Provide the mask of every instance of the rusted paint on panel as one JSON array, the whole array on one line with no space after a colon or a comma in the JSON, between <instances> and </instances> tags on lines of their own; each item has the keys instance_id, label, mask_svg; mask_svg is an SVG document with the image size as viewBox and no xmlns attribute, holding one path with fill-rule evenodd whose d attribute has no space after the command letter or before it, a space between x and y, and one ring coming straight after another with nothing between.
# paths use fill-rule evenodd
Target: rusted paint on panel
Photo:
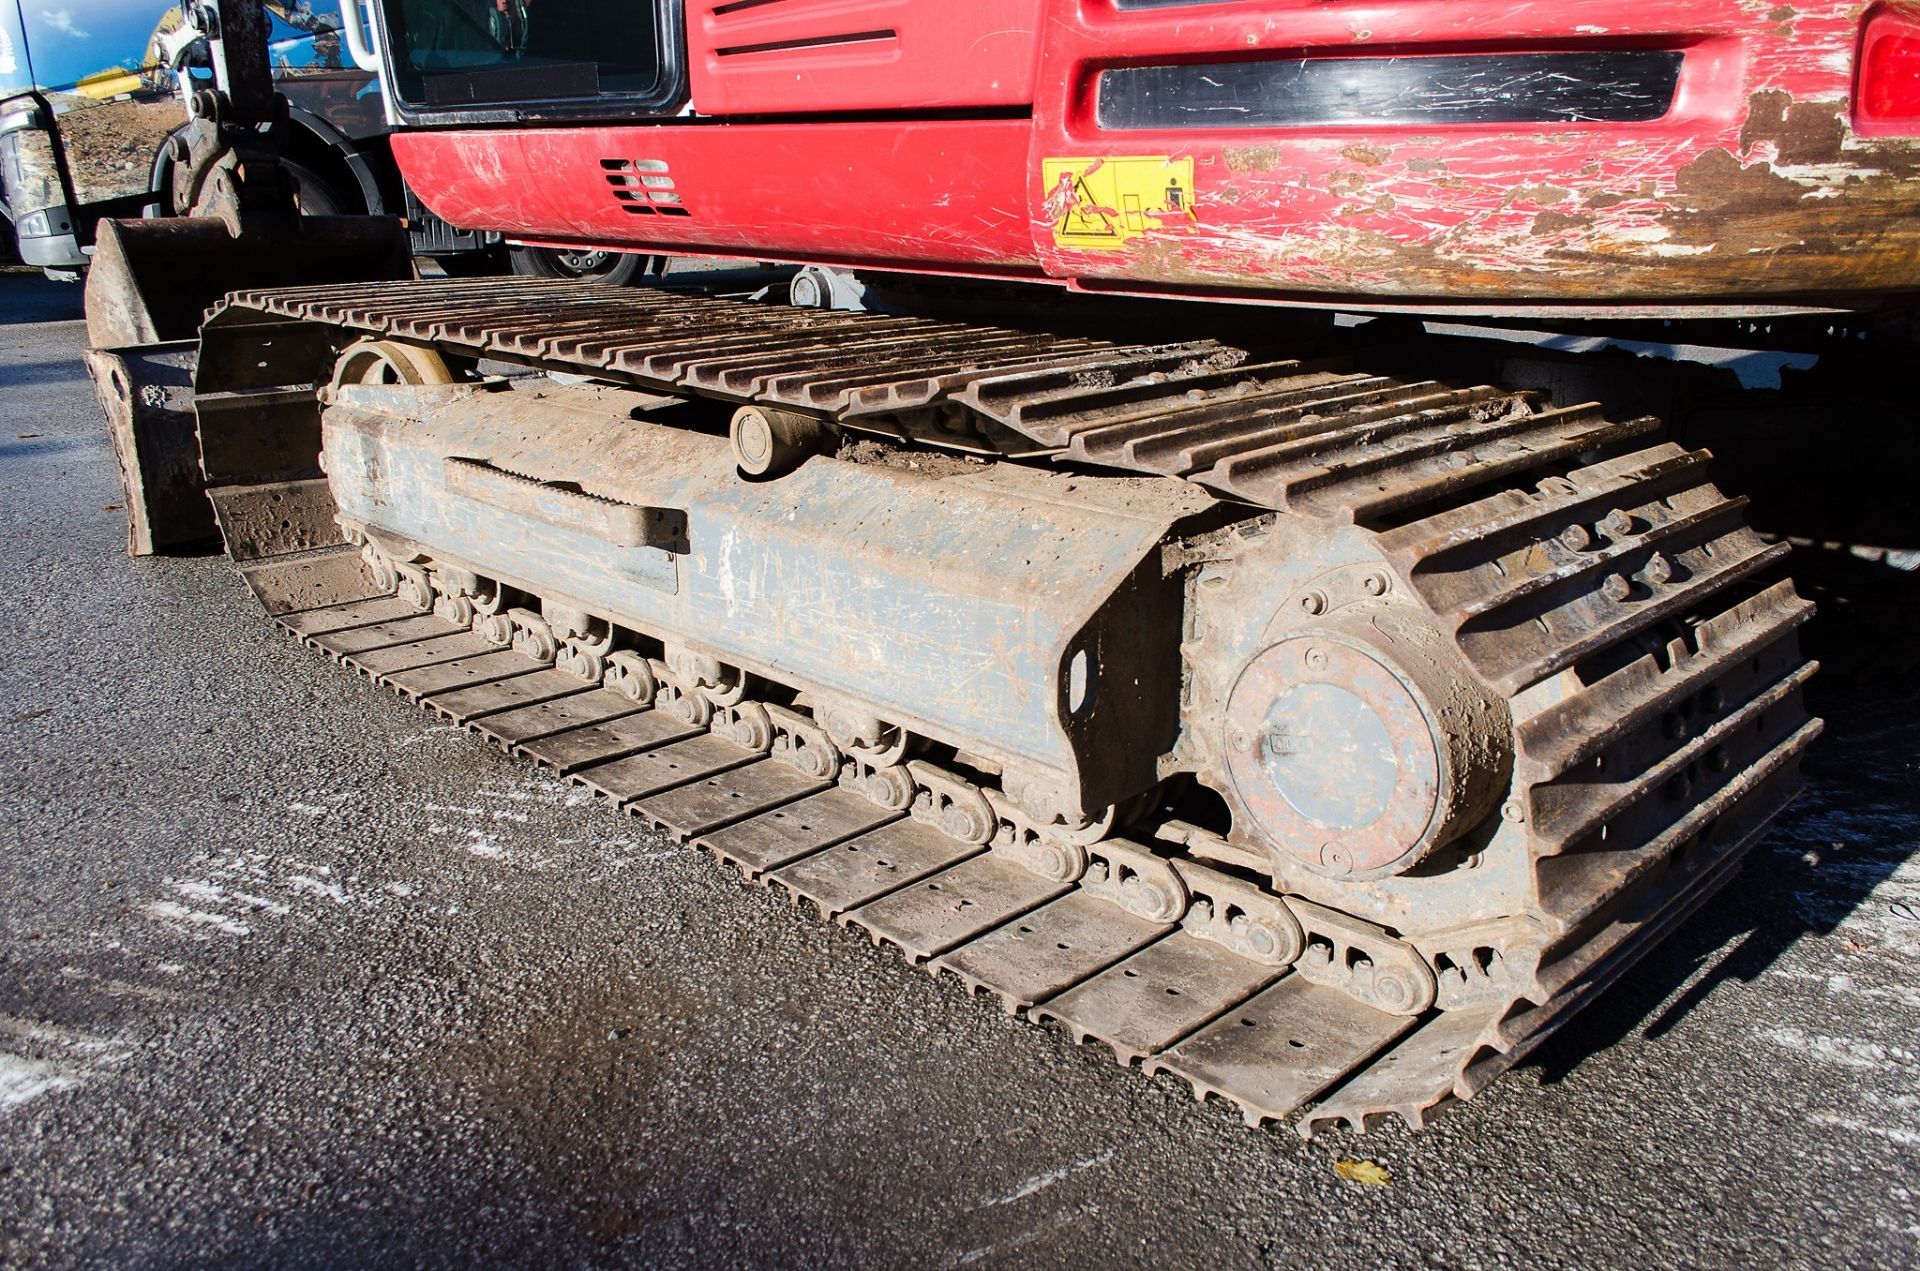
<instances>
[{"instance_id":1,"label":"rusted paint on panel","mask_svg":"<svg viewBox=\"0 0 1920 1271\"><path fill-rule=\"evenodd\" d=\"M1914 139L1854 135L1847 116L1862 0L1823 0L1792 6L1727 0L1589 4L1458 0L1441 30L1424 4L1358 11L1304 0L1246 0L1237 4L1108 11L1060 3L1044 24L1032 119L901 119L881 123L766 121L399 134L394 149L434 211L454 222L544 241L606 242L654 248L1122 284L1136 290L1211 288L1388 303L1698 304L1759 310L1778 304L1864 306L1913 293L1920 264L1920 203ZM1094 123L1094 76L1106 65L1179 65L1265 53L1291 59L1380 48L1384 56L1622 47L1683 50L1685 57L1671 110L1650 122L1312 124L1292 127L1117 130ZM1163 219L1116 244L1056 234L1059 206L1044 176L1048 162L1156 155L1194 170L1192 215ZM630 215L611 194L599 164L607 158L665 162L686 215ZM916 111L917 85L899 82L898 110Z\"/></svg>"},{"instance_id":2,"label":"rusted paint on panel","mask_svg":"<svg viewBox=\"0 0 1920 1271\"><path fill-rule=\"evenodd\" d=\"M1193 155L1198 168L1194 223L1159 227L1118 254L1054 250L1036 217L1036 237L1052 273L1166 284L1477 300L1719 301L1753 297L1848 300L1913 290L1920 259L1920 198L1914 185L1915 143L1905 138L1858 138L1847 121L1853 50L1865 4L1846 1L1804 6L1638 5L1573 26L1566 5L1503 6L1475 35L1536 42L1691 31L1681 93L1668 117L1650 124L1513 127L1428 127L1302 128L1255 136L1208 131L1108 135L1106 145ZM1054 30L1043 92L1097 60L1151 55L1153 37L1117 26L1094 31ZM1263 6L1290 15L1266 27L1280 46L1337 44L1299 5ZM1379 14L1370 35L1376 41L1433 40L1412 16ZM1060 146L1088 147L1087 126L1069 99L1059 112ZM1042 153L1055 115L1041 106Z\"/></svg>"}]
</instances>

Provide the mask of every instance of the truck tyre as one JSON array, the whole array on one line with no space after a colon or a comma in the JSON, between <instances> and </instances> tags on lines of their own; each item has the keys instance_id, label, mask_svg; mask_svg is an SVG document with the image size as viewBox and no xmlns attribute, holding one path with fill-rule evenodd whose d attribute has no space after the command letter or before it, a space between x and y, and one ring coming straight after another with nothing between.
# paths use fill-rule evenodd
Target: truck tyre
<instances>
[{"instance_id":1,"label":"truck tyre","mask_svg":"<svg viewBox=\"0 0 1920 1271\"><path fill-rule=\"evenodd\" d=\"M630 285L661 272L661 258L642 254L588 249L525 247L516 247L509 252L509 265L512 273L523 276L593 281L615 286Z\"/></svg>"},{"instance_id":2,"label":"truck tyre","mask_svg":"<svg viewBox=\"0 0 1920 1271\"><path fill-rule=\"evenodd\" d=\"M352 206L344 196L315 171L300 164L283 158L280 163L296 184L296 204L301 214L307 216L332 216L349 214L348 208Z\"/></svg>"}]
</instances>

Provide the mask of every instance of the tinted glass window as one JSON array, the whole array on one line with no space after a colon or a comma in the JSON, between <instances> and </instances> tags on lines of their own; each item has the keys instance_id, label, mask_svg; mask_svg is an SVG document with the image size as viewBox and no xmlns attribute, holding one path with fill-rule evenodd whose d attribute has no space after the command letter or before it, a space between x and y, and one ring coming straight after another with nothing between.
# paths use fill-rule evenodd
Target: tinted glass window
<instances>
[{"instance_id":1,"label":"tinted glass window","mask_svg":"<svg viewBox=\"0 0 1920 1271\"><path fill-rule=\"evenodd\" d=\"M662 73L656 5L632 0L387 0L384 9L395 70L395 89L405 101L430 106L590 98L602 94L650 94L659 86Z\"/></svg>"}]
</instances>

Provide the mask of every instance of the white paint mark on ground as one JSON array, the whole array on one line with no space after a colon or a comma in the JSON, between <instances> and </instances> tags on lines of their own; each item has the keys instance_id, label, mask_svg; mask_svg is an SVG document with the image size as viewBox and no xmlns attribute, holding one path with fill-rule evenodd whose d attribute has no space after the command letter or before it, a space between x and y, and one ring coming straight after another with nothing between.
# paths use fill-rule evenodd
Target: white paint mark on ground
<instances>
[{"instance_id":1,"label":"white paint mark on ground","mask_svg":"<svg viewBox=\"0 0 1920 1271\"><path fill-rule=\"evenodd\" d=\"M383 890L392 895L403 898L413 897L417 892L417 888L410 884L399 881L390 881L383 886Z\"/></svg>"},{"instance_id":2,"label":"white paint mark on ground","mask_svg":"<svg viewBox=\"0 0 1920 1271\"><path fill-rule=\"evenodd\" d=\"M446 734L464 732L462 728L455 724L429 727L418 733L396 739L394 744L398 747L410 746L429 741Z\"/></svg>"},{"instance_id":3,"label":"white paint mark on ground","mask_svg":"<svg viewBox=\"0 0 1920 1271\"><path fill-rule=\"evenodd\" d=\"M1920 1130L1890 1125L1883 1125L1840 1114L1827 1112L1816 1112L1809 1115L1810 1122L1859 1133L1872 1134L1906 1147L1920 1147Z\"/></svg>"},{"instance_id":4,"label":"white paint mark on ground","mask_svg":"<svg viewBox=\"0 0 1920 1271\"><path fill-rule=\"evenodd\" d=\"M1777 1045L1834 1065L1882 1072L1890 1064L1920 1066L1920 1052L1866 1040L1807 1033L1791 1027L1776 1026L1757 1029L1756 1035Z\"/></svg>"},{"instance_id":5,"label":"white paint mark on ground","mask_svg":"<svg viewBox=\"0 0 1920 1271\"><path fill-rule=\"evenodd\" d=\"M346 891L337 884L302 874L293 874L286 879L286 885L293 890L327 898L336 904L343 905L350 903L350 898Z\"/></svg>"},{"instance_id":6,"label":"white paint mark on ground","mask_svg":"<svg viewBox=\"0 0 1920 1271\"><path fill-rule=\"evenodd\" d=\"M170 881L174 890L199 905L211 907L236 902L252 909L271 913L277 916L287 916L292 910L286 905L252 893L238 892L230 893L211 881Z\"/></svg>"},{"instance_id":7,"label":"white paint mark on ground","mask_svg":"<svg viewBox=\"0 0 1920 1271\"><path fill-rule=\"evenodd\" d=\"M0 1113L44 1096L82 1084L95 1070L123 1062L131 1052L117 1043L47 1023L0 1014L0 1037L7 1049L0 1049Z\"/></svg>"},{"instance_id":8,"label":"white paint mark on ground","mask_svg":"<svg viewBox=\"0 0 1920 1271\"><path fill-rule=\"evenodd\" d=\"M329 810L323 807L299 801L290 801L287 806L289 811L316 819L324 818L329 815Z\"/></svg>"},{"instance_id":9,"label":"white paint mark on ground","mask_svg":"<svg viewBox=\"0 0 1920 1271\"><path fill-rule=\"evenodd\" d=\"M536 803L546 806L571 807L592 799L591 792L567 782L542 774L529 776L523 789L515 790L484 789L478 792L481 797L523 804Z\"/></svg>"},{"instance_id":10,"label":"white paint mark on ground","mask_svg":"<svg viewBox=\"0 0 1920 1271\"><path fill-rule=\"evenodd\" d=\"M148 916L162 921L184 924L190 926L211 928L233 936L243 937L251 934L250 926L223 915L201 910L190 909L173 901L155 900L143 906L141 911Z\"/></svg>"},{"instance_id":11,"label":"white paint mark on ground","mask_svg":"<svg viewBox=\"0 0 1920 1271\"><path fill-rule=\"evenodd\" d=\"M50 1092L70 1088L78 1083L78 1078L50 1062L23 1058L0 1051L0 1109L11 1108L28 1102Z\"/></svg>"},{"instance_id":12,"label":"white paint mark on ground","mask_svg":"<svg viewBox=\"0 0 1920 1271\"><path fill-rule=\"evenodd\" d=\"M1032 1196L1052 1186L1075 1173L1103 1165L1113 1158L1117 1149L1109 1149L1101 1153L1026 1179L1013 1190L1006 1194L986 1201L979 1208L985 1208L1012 1203Z\"/></svg>"},{"instance_id":13,"label":"white paint mark on ground","mask_svg":"<svg viewBox=\"0 0 1920 1271\"><path fill-rule=\"evenodd\" d=\"M1006 1254L1041 1240L1079 1222L1088 1214L1083 1210L1068 1214L1057 1220L999 1242L969 1250L959 1255L955 1260L955 1266L968 1266L995 1255Z\"/></svg>"}]
</instances>

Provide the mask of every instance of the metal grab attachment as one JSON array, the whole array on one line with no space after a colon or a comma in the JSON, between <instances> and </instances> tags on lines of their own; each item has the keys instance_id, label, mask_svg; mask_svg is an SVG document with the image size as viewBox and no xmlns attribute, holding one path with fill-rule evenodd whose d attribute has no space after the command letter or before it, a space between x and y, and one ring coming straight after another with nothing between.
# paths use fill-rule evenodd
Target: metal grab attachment
<instances>
[{"instance_id":1,"label":"metal grab attachment","mask_svg":"<svg viewBox=\"0 0 1920 1271\"><path fill-rule=\"evenodd\" d=\"M565 530L580 533L619 547L655 547L670 551L678 548L685 539L684 514L672 509L642 507L591 494L569 484L541 481L470 459L449 456L443 464L444 480L449 491L506 512Z\"/></svg>"}]
</instances>

